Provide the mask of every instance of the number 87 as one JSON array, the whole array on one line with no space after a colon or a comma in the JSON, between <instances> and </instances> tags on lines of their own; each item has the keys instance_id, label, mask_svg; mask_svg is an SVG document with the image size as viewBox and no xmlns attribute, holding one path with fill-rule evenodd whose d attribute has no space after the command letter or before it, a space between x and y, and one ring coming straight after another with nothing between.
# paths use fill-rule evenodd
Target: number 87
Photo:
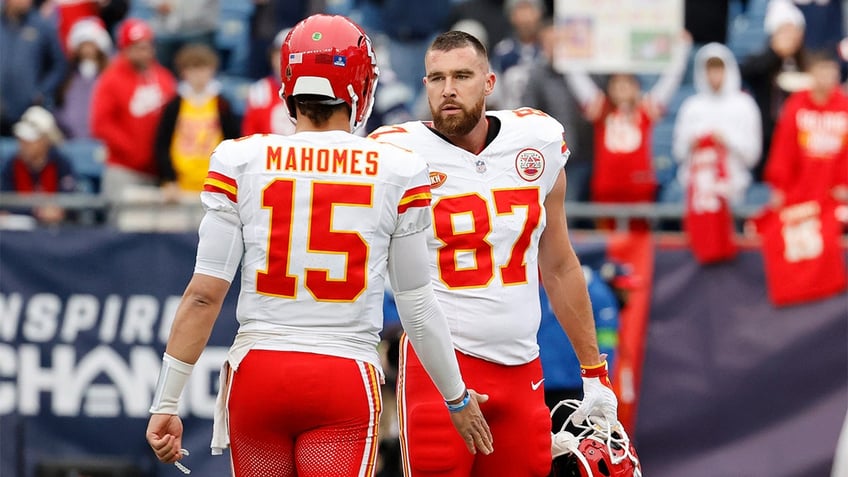
<instances>
[{"instance_id":1,"label":"number 87","mask_svg":"<svg viewBox=\"0 0 848 477\"><path fill-rule=\"evenodd\" d=\"M440 278L449 288L476 288L488 285L494 276L494 247L488 240L493 228L489 205L483 197L475 193L465 195L441 197L433 207L433 225L435 238L442 243L437 252L437 261ZM527 279L526 263L524 257L531 244L531 235L540 222L542 207L539 201L539 188L498 189L491 191L496 215L514 214L517 209L526 208L526 217L519 234L514 241L504 264L499 267L502 283L506 285L511 284L525 283ZM461 215L470 215L473 226L469 231L456 231L454 225L454 218ZM470 252L474 254L475 267L459 268L456 255L461 252Z\"/></svg>"}]
</instances>

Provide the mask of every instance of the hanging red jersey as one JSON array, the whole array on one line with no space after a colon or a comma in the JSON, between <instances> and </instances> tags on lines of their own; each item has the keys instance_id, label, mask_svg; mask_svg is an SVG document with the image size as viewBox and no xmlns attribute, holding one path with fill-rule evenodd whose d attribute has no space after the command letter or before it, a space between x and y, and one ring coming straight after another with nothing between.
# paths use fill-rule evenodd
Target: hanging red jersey
<instances>
[{"instance_id":1,"label":"hanging red jersey","mask_svg":"<svg viewBox=\"0 0 848 477\"><path fill-rule=\"evenodd\" d=\"M702 137L695 142L690 159L691 163L688 178L684 227L691 250L698 262L704 264L727 260L736 256L737 249L734 239L734 227L732 214L727 195L729 188L727 170L727 152L725 146L710 135Z\"/></svg>"},{"instance_id":2,"label":"hanging red jersey","mask_svg":"<svg viewBox=\"0 0 848 477\"><path fill-rule=\"evenodd\" d=\"M763 242L766 280L769 297L775 305L788 305L821 299L846 290L846 267L840 244L840 226L835 214L835 205L831 202L806 201L785 206L778 210L769 210L755 221Z\"/></svg>"}]
</instances>

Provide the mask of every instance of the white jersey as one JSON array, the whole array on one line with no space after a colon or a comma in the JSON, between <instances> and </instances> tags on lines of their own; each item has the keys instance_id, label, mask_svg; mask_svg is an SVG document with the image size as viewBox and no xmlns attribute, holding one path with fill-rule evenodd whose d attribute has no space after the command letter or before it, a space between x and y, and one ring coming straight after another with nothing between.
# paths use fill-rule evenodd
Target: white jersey
<instances>
[{"instance_id":1,"label":"white jersey","mask_svg":"<svg viewBox=\"0 0 848 477\"><path fill-rule=\"evenodd\" d=\"M254 348L313 352L362 360L380 367L377 350L382 323L382 308L390 238L420 232L430 226L429 205L430 193L425 162L416 154L339 131L303 132L289 136L257 135L222 142L213 154L201 198L207 213L226 214L241 225L241 238L220 246L238 247L242 240L241 287L237 310L240 336L251 335ZM199 262L194 271L233 281L240 260L236 259L220 265Z\"/></svg>"},{"instance_id":2,"label":"white jersey","mask_svg":"<svg viewBox=\"0 0 848 477\"><path fill-rule=\"evenodd\" d=\"M380 128L370 135L373 140L391 143L416 152L428 162L432 196L433 235L428 239L431 255L431 272L436 295L448 319L455 347L462 352L495 362L510 365L527 363L538 356L537 334L541 316L539 294L538 243L546 222L544 203L568 157L561 124L541 111L524 108L514 111L491 111L486 114L500 119L500 129L496 137L477 155L451 144L428 127L428 123L412 122Z\"/></svg>"}]
</instances>

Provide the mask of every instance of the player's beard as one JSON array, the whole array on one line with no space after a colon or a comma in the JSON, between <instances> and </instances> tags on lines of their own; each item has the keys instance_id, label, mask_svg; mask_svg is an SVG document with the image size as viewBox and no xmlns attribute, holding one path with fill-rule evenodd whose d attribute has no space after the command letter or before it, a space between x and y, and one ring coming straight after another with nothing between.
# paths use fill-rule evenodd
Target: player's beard
<instances>
[{"instance_id":1,"label":"player's beard","mask_svg":"<svg viewBox=\"0 0 848 477\"><path fill-rule=\"evenodd\" d=\"M434 109L431 104L431 112L433 119L433 124L435 129L444 135L449 137L454 136L462 136L470 133L480 120L482 116L485 104L485 98L481 97L475 105L469 108L456 104L462 110L461 114L457 114L446 117L442 116L441 105Z\"/></svg>"}]
</instances>

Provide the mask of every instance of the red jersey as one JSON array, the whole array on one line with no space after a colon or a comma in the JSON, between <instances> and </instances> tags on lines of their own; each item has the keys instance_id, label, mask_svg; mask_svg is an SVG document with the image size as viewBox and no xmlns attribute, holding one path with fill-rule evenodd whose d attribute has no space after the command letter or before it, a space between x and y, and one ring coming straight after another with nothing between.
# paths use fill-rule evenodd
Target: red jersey
<instances>
[{"instance_id":1,"label":"red jersey","mask_svg":"<svg viewBox=\"0 0 848 477\"><path fill-rule=\"evenodd\" d=\"M684 226L690 247L696 259L701 263L711 263L732 258L736 255L737 250L734 240L735 231L728 196L730 186L727 170L727 149L711 136L704 136L696 141L691 153L686 198L686 207L684 219Z\"/></svg>"},{"instance_id":2,"label":"red jersey","mask_svg":"<svg viewBox=\"0 0 848 477\"><path fill-rule=\"evenodd\" d=\"M157 127L164 104L174 97L176 90L176 82L170 71L158 64L152 64L146 72L137 72L123 55L118 55L101 75L92 94L91 129L93 137L103 141L107 149L106 164L123 166L135 171L155 175L157 171L153 153Z\"/></svg>"},{"instance_id":3,"label":"red jersey","mask_svg":"<svg viewBox=\"0 0 848 477\"><path fill-rule=\"evenodd\" d=\"M786 305L824 298L846 290L846 267L840 244L840 225L835 216L835 208L832 201L806 201L786 206L776 211L770 210L756 220L757 229L763 239L766 279L769 297L776 305Z\"/></svg>"},{"instance_id":4,"label":"red jersey","mask_svg":"<svg viewBox=\"0 0 848 477\"><path fill-rule=\"evenodd\" d=\"M260 133L268 133L288 135L295 133L295 125L291 120L285 105L278 95L281 85L279 79L274 76L270 76L259 80L250 86L242 126L242 135L248 135Z\"/></svg>"},{"instance_id":5,"label":"red jersey","mask_svg":"<svg viewBox=\"0 0 848 477\"><path fill-rule=\"evenodd\" d=\"M652 120L646 109L642 104L634 111L628 113L613 109L609 102L605 100L604 113L594 123L594 134L595 154L591 185L592 200L599 202L645 202L654 200L657 186L651 158L651 142Z\"/></svg>"},{"instance_id":6,"label":"red jersey","mask_svg":"<svg viewBox=\"0 0 848 477\"><path fill-rule=\"evenodd\" d=\"M830 197L830 192L837 184L848 184L848 97L837 88L832 93L825 104L814 104L809 91L801 91L793 94L785 102L781 116L775 128L765 172L766 182L783 192L790 203L808 200L823 200Z\"/></svg>"}]
</instances>

